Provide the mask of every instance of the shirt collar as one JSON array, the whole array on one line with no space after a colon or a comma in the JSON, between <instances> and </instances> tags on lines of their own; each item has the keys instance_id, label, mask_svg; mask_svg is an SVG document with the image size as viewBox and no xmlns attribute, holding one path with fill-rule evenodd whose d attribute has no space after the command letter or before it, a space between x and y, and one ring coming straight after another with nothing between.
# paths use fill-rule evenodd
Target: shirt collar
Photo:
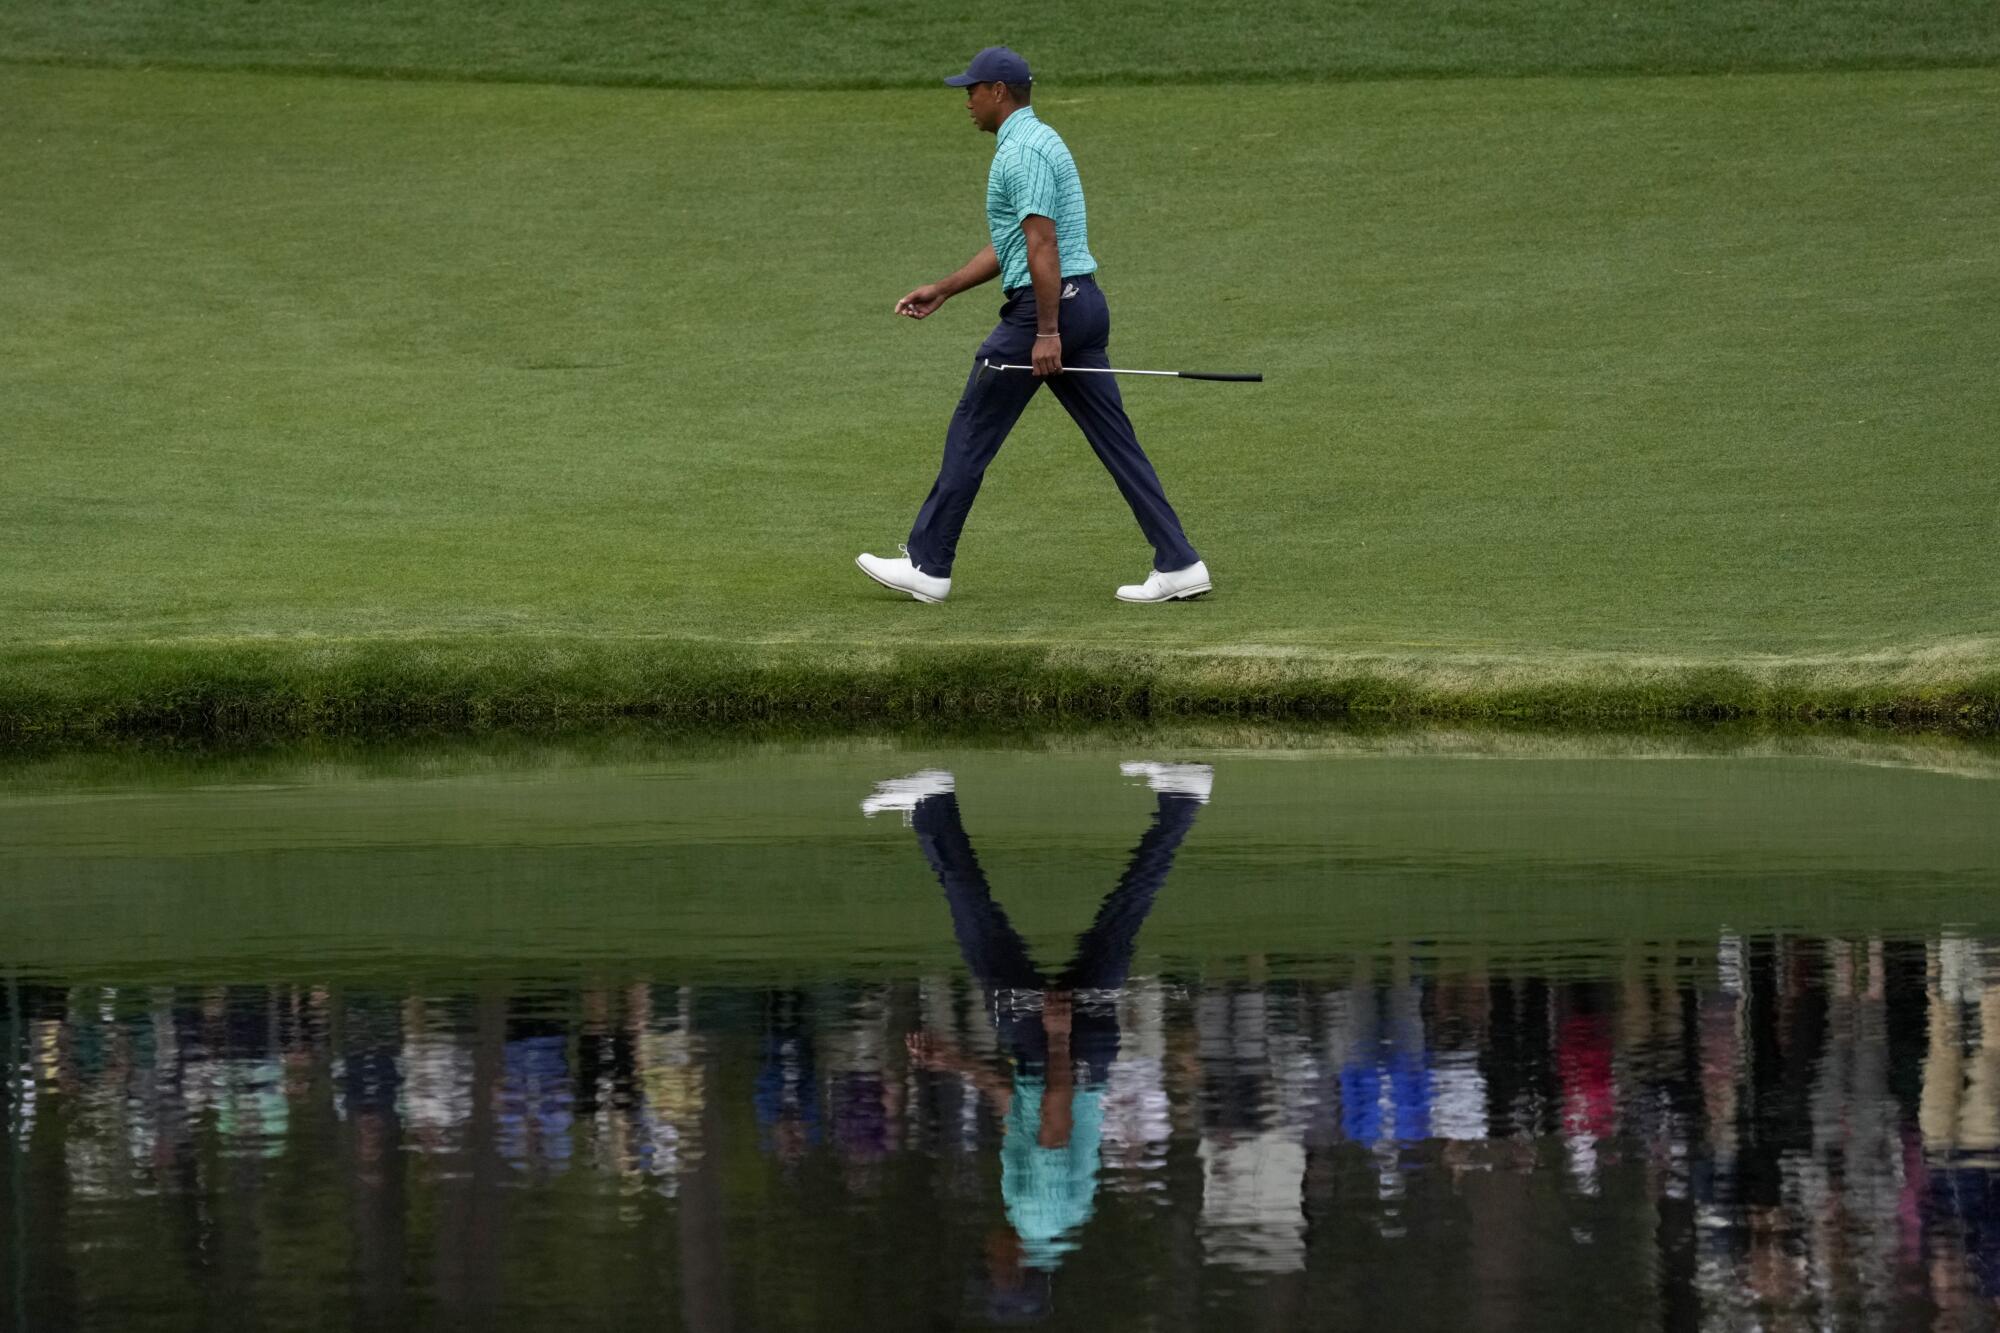
<instances>
[{"instance_id":1,"label":"shirt collar","mask_svg":"<svg viewBox=\"0 0 2000 1333\"><path fill-rule=\"evenodd\" d=\"M996 131L996 148L1007 140L1010 135L1016 131L1017 126L1024 128L1026 123L1036 123L1037 119L1031 106L1022 106L1009 115Z\"/></svg>"}]
</instances>

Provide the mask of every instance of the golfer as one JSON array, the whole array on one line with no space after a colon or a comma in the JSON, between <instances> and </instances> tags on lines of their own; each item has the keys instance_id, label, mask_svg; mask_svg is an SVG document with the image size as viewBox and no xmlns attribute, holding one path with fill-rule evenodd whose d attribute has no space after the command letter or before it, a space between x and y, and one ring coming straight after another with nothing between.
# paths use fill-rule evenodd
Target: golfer
<instances>
[{"instance_id":1,"label":"golfer","mask_svg":"<svg viewBox=\"0 0 2000 1333\"><path fill-rule=\"evenodd\" d=\"M1108 367L1109 314L1087 241L1084 197L1074 159L1058 134L1040 121L1031 107L1032 77L1025 59L1007 47L989 47L976 55L963 73L943 81L966 90L968 115L979 129L997 136L985 202L992 243L953 274L909 292L895 304L897 314L924 319L953 296L999 277L1005 299L999 323L975 353L975 365L947 429L943 461L936 482L918 514L900 560L861 554L856 563L875 581L928 604L948 596L958 540L987 468L1036 390L1046 382L1109 471L1154 550L1153 571L1145 582L1116 589L1119 600L1152 603L1197 597L1212 590L1209 572L1189 542L1124 411L1115 376L1063 374L1063 367ZM1032 366L1032 372L984 370L986 362Z\"/></svg>"}]
</instances>

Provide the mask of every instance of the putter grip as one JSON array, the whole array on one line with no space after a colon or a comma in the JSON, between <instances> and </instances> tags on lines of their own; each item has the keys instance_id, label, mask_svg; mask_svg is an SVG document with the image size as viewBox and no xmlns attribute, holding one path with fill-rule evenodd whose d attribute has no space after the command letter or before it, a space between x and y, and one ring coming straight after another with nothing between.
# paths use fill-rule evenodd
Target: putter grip
<instances>
[{"instance_id":1,"label":"putter grip","mask_svg":"<svg viewBox=\"0 0 2000 1333\"><path fill-rule=\"evenodd\" d=\"M1190 379L1220 381L1253 382L1262 382L1263 378L1262 373L1225 373L1180 371L1180 377Z\"/></svg>"}]
</instances>

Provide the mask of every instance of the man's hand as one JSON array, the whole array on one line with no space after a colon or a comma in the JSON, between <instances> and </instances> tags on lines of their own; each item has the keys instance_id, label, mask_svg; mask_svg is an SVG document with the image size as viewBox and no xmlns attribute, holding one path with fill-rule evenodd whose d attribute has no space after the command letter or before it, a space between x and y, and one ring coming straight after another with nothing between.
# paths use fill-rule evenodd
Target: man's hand
<instances>
[{"instance_id":1,"label":"man's hand","mask_svg":"<svg viewBox=\"0 0 2000 1333\"><path fill-rule=\"evenodd\" d=\"M999 275L999 266L993 247L989 244L954 273L939 281L920 286L903 297L895 304L895 314L921 320L935 311L954 295L993 280Z\"/></svg>"},{"instance_id":2,"label":"man's hand","mask_svg":"<svg viewBox=\"0 0 2000 1333\"><path fill-rule=\"evenodd\" d=\"M948 300L950 293L939 282L923 285L907 294L896 303L895 313L920 320L932 313Z\"/></svg>"},{"instance_id":3,"label":"man's hand","mask_svg":"<svg viewBox=\"0 0 2000 1333\"><path fill-rule=\"evenodd\" d=\"M1033 375L1038 378L1062 374L1062 346L1059 334L1054 336L1038 336L1034 342L1032 355Z\"/></svg>"},{"instance_id":4,"label":"man's hand","mask_svg":"<svg viewBox=\"0 0 2000 1333\"><path fill-rule=\"evenodd\" d=\"M905 1039L906 1050L913 1065L926 1069L938 1069L942 1063L941 1054L935 1041L928 1032L920 1030L906 1034Z\"/></svg>"}]
</instances>

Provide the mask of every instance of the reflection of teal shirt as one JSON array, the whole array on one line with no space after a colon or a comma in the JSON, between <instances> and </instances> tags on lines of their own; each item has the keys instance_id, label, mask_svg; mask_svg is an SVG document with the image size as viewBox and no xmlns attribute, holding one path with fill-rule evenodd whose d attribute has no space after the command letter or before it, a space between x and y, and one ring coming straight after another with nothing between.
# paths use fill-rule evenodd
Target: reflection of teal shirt
<instances>
[{"instance_id":1,"label":"reflection of teal shirt","mask_svg":"<svg viewBox=\"0 0 2000 1333\"><path fill-rule=\"evenodd\" d=\"M1085 203L1079 175L1070 152L1057 132L1039 121L1031 108L1023 107L1010 114L996 132L996 149L989 173L986 207L993 246L1000 269L1003 291L1030 284L1026 238L1020 224L1030 215L1046 216L1054 223L1061 277L1094 273L1098 265L1088 251Z\"/></svg>"},{"instance_id":2,"label":"reflection of teal shirt","mask_svg":"<svg viewBox=\"0 0 2000 1333\"><path fill-rule=\"evenodd\" d=\"M1061 1148L1042 1148L1038 1141L1045 1084L1042 1078L1016 1074L1001 1153L1003 1196L1009 1220L1022 1244L1026 1265L1038 1268L1055 1268L1063 1254L1076 1247L1072 1235L1092 1214L1099 1162L1102 1121L1102 1089L1076 1088L1072 1101L1073 1126L1069 1142Z\"/></svg>"}]
</instances>

